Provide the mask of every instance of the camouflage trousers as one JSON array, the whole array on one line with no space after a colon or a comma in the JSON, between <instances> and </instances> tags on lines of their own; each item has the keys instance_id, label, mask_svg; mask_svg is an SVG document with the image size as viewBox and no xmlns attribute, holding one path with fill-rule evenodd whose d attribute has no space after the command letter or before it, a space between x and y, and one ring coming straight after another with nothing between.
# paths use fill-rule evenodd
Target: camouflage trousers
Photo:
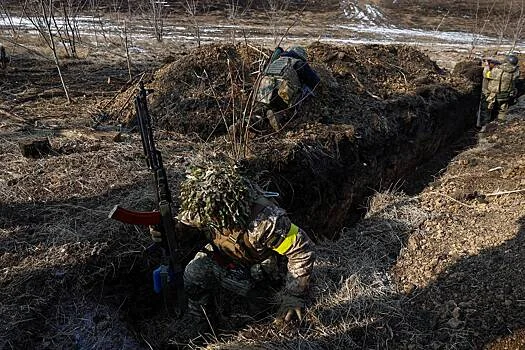
<instances>
[{"instance_id":1,"label":"camouflage trousers","mask_svg":"<svg viewBox=\"0 0 525 350\"><path fill-rule=\"evenodd\" d=\"M481 125L486 125L494 119L493 115L497 114L497 121L505 121L507 112L509 107L509 99L497 99L495 94L490 94L482 97L481 106Z\"/></svg>"},{"instance_id":2,"label":"camouflage trousers","mask_svg":"<svg viewBox=\"0 0 525 350\"><path fill-rule=\"evenodd\" d=\"M188 314L196 318L200 318L204 317L203 310L214 310L213 297L217 292L221 288L227 291L248 299L257 299L263 294L270 294L270 290L263 291L260 287L262 282L266 280L273 282L282 280L283 276L278 271L278 267L277 262L272 259L268 259L259 264L254 265L250 269L237 267L233 268L222 266L208 254L204 252L198 252L194 258L186 267L184 273L184 287L188 302Z\"/></svg>"}]
</instances>

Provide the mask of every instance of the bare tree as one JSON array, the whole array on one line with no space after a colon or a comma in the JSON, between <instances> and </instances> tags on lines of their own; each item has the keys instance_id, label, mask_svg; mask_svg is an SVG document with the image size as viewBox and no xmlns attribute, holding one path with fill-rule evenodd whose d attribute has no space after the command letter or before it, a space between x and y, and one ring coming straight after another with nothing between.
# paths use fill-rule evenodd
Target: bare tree
<instances>
[{"instance_id":1,"label":"bare tree","mask_svg":"<svg viewBox=\"0 0 525 350\"><path fill-rule=\"evenodd\" d=\"M195 34L195 36L197 40L198 47L202 46L201 45L200 28L199 24L197 20L198 8L198 0L185 0L184 7L191 21L194 28Z\"/></svg>"},{"instance_id":2,"label":"bare tree","mask_svg":"<svg viewBox=\"0 0 525 350\"><path fill-rule=\"evenodd\" d=\"M53 0L39 0L37 1L29 1L25 4L31 5L24 8L25 15L26 15L47 45L52 50L53 57L61 82L64 91L68 102L69 104L71 101L68 90L62 75L59 57L55 41L55 37L54 28L56 28L55 12L55 8L53 5Z\"/></svg>"},{"instance_id":3,"label":"bare tree","mask_svg":"<svg viewBox=\"0 0 525 350\"><path fill-rule=\"evenodd\" d=\"M162 41L164 32L164 21L165 13L164 8L165 2L157 0L149 0L149 5L152 23L156 40L160 43Z\"/></svg>"}]
</instances>

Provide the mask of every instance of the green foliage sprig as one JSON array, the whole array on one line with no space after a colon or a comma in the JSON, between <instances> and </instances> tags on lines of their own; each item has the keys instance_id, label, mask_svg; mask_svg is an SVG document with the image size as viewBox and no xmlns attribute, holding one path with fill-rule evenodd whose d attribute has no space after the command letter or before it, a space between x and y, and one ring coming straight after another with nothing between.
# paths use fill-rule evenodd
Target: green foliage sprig
<instances>
[{"instance_id":1,"label":"green foliage sprig","mask_svg":"<svg viewBox=\"0 0 525 350\"><path fill-rule=\"evenodd\" d=\"M192 219L198 221L200 225L218 229L246 229L249 223L252 200L255 198L255 188L249 179L242 175L237 167L229 164L207 164L203 165L193 165L187 170L186 178L181 185L180 197L181 203L181 211L186 213Z\"/></svg>"}]
</instances>

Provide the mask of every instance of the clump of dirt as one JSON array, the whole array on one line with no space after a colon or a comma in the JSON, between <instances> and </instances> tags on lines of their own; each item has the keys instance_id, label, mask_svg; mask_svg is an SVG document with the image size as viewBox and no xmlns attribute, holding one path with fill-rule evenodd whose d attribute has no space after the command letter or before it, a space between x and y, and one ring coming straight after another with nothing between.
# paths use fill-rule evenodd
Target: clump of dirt
<instances>
[{"instance_id":1,"label":"clump of dirt","mask_svg":"<svg viewBox=\"0 0 525 350\"><path fill-rule=\"evenodd\" d=\"M482 85L483 76L482 71L483 73L483 68L481 64L481 61L477 60L469 60L467 61L461 61L456 64L453 71L453 75L463 76L478 85Z\"/></svg>"},{"instance_id":2,"label":"clump of dirt","mask_svg":"<svg viewBox=\"0 0 525 350\"><path fill-rule=\"evenodd\" d=\"M179 59L165 65L144 78L147 88L153 90L150 99L151 103L150 108L157 121L157 125L161 128L186 134L197 133L201 138L206 139L214 133L224 134L227 125L231 125L233 118L241 116L246 106L256 78L255 76L265 62L264 57L270 53L267 49L263 54L259 49L244 45L233 45L215 44L192 50ZM108 114L114 118L129 125L134 123L133 96L137 90L134 86L123 92L107 109Z\"/></svg>"}]
</instances>

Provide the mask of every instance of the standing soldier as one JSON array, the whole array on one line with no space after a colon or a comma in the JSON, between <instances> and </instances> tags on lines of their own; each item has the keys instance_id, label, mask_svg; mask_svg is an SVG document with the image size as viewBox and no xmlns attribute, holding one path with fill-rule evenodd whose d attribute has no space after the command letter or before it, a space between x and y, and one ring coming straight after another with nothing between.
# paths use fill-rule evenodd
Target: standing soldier
<instances>
[{"instance_id":1,"label":"standing soldier","mask_svg":"<svg viewBox=\"0 0 525 350\"><path fill-rule=\"evenodd\" d=\"M493 69L484 73L484 78L488 80L487 87L487 110L491 115L493 110L497 113L497 120L501 122L505 121L507 111L509 106L509 102L516 90L515 83L519 77L518 58L514 55L507 55L503 64L495 66ZM484 124L490 122L489 118Z\"/></svg>"},{"instance_id":2,"label":"standing soldier","mask_svg":"<svg viewBox=\"0 0 525 350\"><path fill-rule=\"evenodd\" d=\"M315 256L312 241L303 230L291 222L285 211L276 204L269 195L240 173L236 167L223 164L209 164L202 166L194 166L181 185L181 205L177 230L184 239L198 239L201 234L209 244L189 262L184 271L184 287L188 301L188 309L183 321L185 331L178 334L177 339L187 341L201 334L210 333L209 320L214 318L214 294L220 288L235 294L236 298L245 297L250 305L257 305L270 296L271 291L270 286L274 287L283 284L276 321L285 323L297 319L302 320L305 295L308 289ZM151 232L153 240L158 241L159 233L152 228Z\"/></svg>"},{"instance_id":3,"label":"standing soldier","mask_svg":"<svg viewBox=\"0 0 525 350\"><path fill-rule=\"evenodd\" d=\"M487 58L489 59L484 60L484 64L482 85L482 89L480 105L480 116L478 120L478 127L481 127L484 131L484 126L489 123L492 119L492 110L493 109L489 110L489 103L488 99L490 94L488 89L489 79L492 75L492 70L498 65L500 65L500 62L491 58Z\"/></svg>"}]
</instances>

